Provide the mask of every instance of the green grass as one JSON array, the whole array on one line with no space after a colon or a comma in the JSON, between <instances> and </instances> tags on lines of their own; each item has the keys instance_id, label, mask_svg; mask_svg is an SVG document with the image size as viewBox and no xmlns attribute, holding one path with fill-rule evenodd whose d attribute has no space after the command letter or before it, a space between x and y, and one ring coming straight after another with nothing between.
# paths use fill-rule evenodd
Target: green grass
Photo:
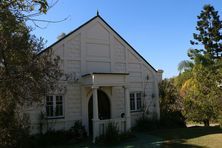
<instances>
[{"instance_id":1,"label":"green grass","mask_svg":"<svg viewBox=\"0 0 222 148\"><path fill-rule=\"evenodd\" d=\"M217 126L213 127L193 127L177 129L159 130L148 133L154 136L160 137L160 138L164 139L161 143L161 147L206 147L213 147L217 148L218 147L222 147L222 129L221 129Z\"/></svg>"}]
</instances>

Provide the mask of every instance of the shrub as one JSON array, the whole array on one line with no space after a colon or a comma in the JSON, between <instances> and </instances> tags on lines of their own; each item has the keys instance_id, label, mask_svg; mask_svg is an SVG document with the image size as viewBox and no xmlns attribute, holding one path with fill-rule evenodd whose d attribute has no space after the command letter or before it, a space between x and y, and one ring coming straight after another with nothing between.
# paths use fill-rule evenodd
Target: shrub
<instances>
[{"instance_id":1,"label":"shrub","mask_svg":"<svg viewBox=\"0 0 222 148\"><path fill-rule=\"evenodd\" d=\"M149 118L145 116L141 117L142 118L137 119L136 123L136 127L135 125L134 130L139 131L148 131L163 128L173 128L186 127L185 119L183 115L178 111L179 112L174 112L162 113L161 116L160 120L158 120L155 118Z\"/></svg>"},{"instance_id":2,"label":"shrub","mask_svg":"<svg viewBox=\"0 0 222 148\"><path fill-rule=\"evenodd\" d=\"M96 143L105 144L113 144L118 142L119 138L119 130L116 124L111 122L109 123L108 124L108 125L106 129L105 134L100 136L96 139Z\"/></svg>"},{"instance_id":3,"label":"shrub","mask_svg":"<svg viewBox=\"0 0 222 148\"><path fill-rule=\"evenodd\" d=\"M68 137L72 139L74 139L80 141L84 139L87 135L85 128L82 124L82 122L78 120L78 121L75 122L73 128L72 126L68 132Z\"/></svg>"},{"instance_id":4,"label":"shrub","mask_svg":"<svg viewBox=\"0 0 222 148\"><path fill-rule=\"evenodd\" d=\"M222 128L222 112L221 112L218 118L218 120L220 128Z\"/></svg>"},{"instance_id":5,"label":"shrub","mask_svg":"<svg viewBox=\"0 0 222 148\"><path fill-rule=\"evenodd\" d=\"M107 127L105 137L104 135L105 139L105 140L107 143L111 142L109 143L117 142L118 141L119 131L119 130L116 124L112 123L109 123Z\"/></svg>"},{"instance_id":6,"label":"shrub","mask_svg":"<svg viewBox=\"0 0 222 148\"><path fill-rule=\"evenodd\" d=\"M139 118L136 120L136 124L134 128L133 129L137 131L145 131L154 130L158 128L159 128L159 123L157 119L151 119L145 116L144 116L140 118Z\"/></svg>"},{"instance_id":7,"label":"shrub","mask_svg":"<svg viewBox=\"0 0 222 148\"><path fill-rule=\"evenodd\" d=\"M159 125L161 128L173 128L186 127L185 117L184 117L180 111L176 111L172 112L169 112L161 113L161 116L160 120Z\"/></svg>"},{"instance_id":8,"label":"shrub","mask_svg":"<svg viewBox=\"0 0 222 148\"><path fill-rule=\"evenodd\" d=\"M70 140L68 138L67 140L66 131L61 130L59 131L49 130L51 131L46 131L48 132L42 135L41 134L37 135L31 137L32 141L31 145L33 146L31 147L40 147L52 145L60 145L65 143Z\"/></svg>"},{"instance_id":9,"label":"shrub","mask_svg":"<svg viewBox=\"0 0 222 148\"><path fill-rule=\"evenodd\" d=\"M34 147L34 148L50 146L57 145L61 145L65 144L76 143L82 141L85 137L86 139L86 131L84 127L80 121L76 121L73 126L68 131L62 130L57 131L53 130L49 130L44 134L40 134L32 136L29 139L29 147Z\"/></svg>"},{"instance_id":10,"label":"shrub","mask_svg":"<svg viewBox=\"0 0 222 148\"><path fill-rule=\"evenodd\" d=\"M4 111L0 111L0 147L3 148L12 148L21 147L25 147L26 140L29 136L29 118L25 114L17 115L14 111L10 112Z\"/></svg>"},{"instance_id":11,"label":"shrub","mask_svg":"<svg viewBox=\"0 0 222 148\"><path fill-rule=\"evenodd\" d=\"M107 127L104 135L102 135L96 138L96 143L99 144L117 144L117 143L130 138L135 137L135 135L130 131L128 131L121 133L120 132L117 125L114 123L110 122Z\"/></svg>"}]
</instances>

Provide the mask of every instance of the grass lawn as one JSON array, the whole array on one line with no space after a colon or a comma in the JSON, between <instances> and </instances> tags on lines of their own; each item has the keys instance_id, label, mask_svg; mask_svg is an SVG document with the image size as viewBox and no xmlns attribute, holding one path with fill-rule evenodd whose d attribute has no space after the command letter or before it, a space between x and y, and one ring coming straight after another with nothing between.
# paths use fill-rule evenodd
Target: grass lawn
<instances>
[{"instance_id":1,"label":"grass lawn","mask_svg":"<svg viewBox=\"0 0 222 148\"><path fill-rule=\"evenodd\" d=\"M151 132L148 133L155 136L164 139L161 143L161 147L192 147L196 148L201 147L213 147L217 148L222 147L222 129L221 129L217 126L213 126L215 127L193 127L177 129L159 130Z\"/></svg>"},{"instance_id":2,"label":"grass lawn","mask_svg":"<svg viewBox=\"0 0 222 148\"><path fill-rule=\"evenodd\" d=\"M93 144L88 140L84 142L77 144L55 146L49 147L52 148L63 148L84 147L125 147L129 148L142 147L146 148L147 147L164 147L162 148L169 147L177 147L181 148L188 147L198 148L213 147L218 148L222 147L222 130L217 126L213 126L215 127L197 127L181 128L173 129L157 130L150 132L138 133L134 134L137 136L118 144L110 146L110 145L103 146L99 145L95 145Z\"/></svg>"}]
</instances>

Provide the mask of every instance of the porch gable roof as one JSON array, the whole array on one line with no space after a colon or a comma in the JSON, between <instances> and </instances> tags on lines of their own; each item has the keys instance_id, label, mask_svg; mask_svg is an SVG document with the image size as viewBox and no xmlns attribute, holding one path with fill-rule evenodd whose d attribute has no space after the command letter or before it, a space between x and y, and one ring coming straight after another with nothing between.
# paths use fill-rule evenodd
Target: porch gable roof
<instances>
[{"instance_id":1,"label":"porch gable roof","mask_svg":"<svg viewBox=\"0 0 222 148\"><path fill-rule=\"evenodd\" d=\"M102 86L125 86L127 85L127 81L129 73L102 73L94 72L92 73L83 75L81 78L81 83L86 86L99 86L97 87Z\"/></svg>"}]
</instances>

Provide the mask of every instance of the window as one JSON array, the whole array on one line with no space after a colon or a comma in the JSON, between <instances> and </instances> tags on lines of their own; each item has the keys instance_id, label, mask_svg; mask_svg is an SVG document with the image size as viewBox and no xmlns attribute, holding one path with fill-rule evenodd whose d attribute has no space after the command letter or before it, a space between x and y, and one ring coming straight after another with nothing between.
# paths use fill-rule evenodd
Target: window
<instances>
[{"instance_id":1,"label":"window","mask_svg":"<svg viewBox=\"0 0 222 148\"><path fill-rule=\"evenodd\" d=\"M55 116L62 116L63 114L63 103L62 96L56 96L56 111Z\"/></svg>"},{"instance_id":2,"label":"window","mask_svg":"<svg viewBox=\"0 0 222 148\"><path fill-rule=\"evenodd\" d=\"M142 102L141 97L141 93L136 93L136 100L137 104L136 102L137 106L137 110L141 110L141 102L142 104L141 100Z\"/></svg>"},{"instance_id":3,"label":"window","mask_svg":"<svg viewBox=\"0 0 222 148\"><path fill-rule=\"evenodd\" d=\"M46 114L48 118L59 118L64 116L63 113L63 96L56 96L52 95L54 96L47 96L46 99Z\"/></svg>"},{"instance_id":4,"label":"window","mask_svg":"<svg viewBox=\"0 0 222 148\"><path fill-rule=\"evenodd\" d=\"M135 110L135 97L134 93L130 93L130 108L131 110Z\"/></svg>"},{"instance_id":5,"label":"window","mask_svg":"<svg viewBox=\"0 0 222 148\"><path fill-rule=\"evenodd\" d=\"M46 111L47 117L49 117L53 116L53 96L47 96L46 100L47 98L46 103Z\"/></svg>"},{"instance_id":6,"label":"window","mask_svg":"<svg viewBox=\"0 0 222 148\"><path fill-rule=\"evenodd\" d=\"M130 110L133 111L140 111L142 107L142 93L140 92L134 92L130 93Z\"/></svg>"}]
</instances>

